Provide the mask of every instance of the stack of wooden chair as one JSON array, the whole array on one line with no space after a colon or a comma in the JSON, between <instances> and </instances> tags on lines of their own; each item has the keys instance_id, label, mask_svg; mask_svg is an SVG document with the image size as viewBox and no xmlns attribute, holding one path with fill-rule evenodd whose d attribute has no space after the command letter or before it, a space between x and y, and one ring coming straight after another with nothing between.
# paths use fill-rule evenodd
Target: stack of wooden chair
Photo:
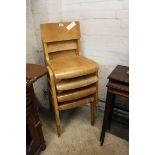
<instances>
[{"instance_id":1,"label":"stack of wooden chair","mask_svg":"<svg viewBox=\"0 0 155 155\"><path fill-rule=\"evenodd\" d=\"M55 114L57 131L58 137L61 134L60 121L59 111L64 110L75 108L80 106L86 104L90 103L91 119L91 124L93 125L95 121L96 105L98 101L98 71L99 67L97 63L80 55L80 26L79 22L66 22L62 23L51 23L41 24L41 31L42 41L44 49L44 56L46 65L48 69L49 75L50 91L52 96Z\"/></svg>"}]
</instances>

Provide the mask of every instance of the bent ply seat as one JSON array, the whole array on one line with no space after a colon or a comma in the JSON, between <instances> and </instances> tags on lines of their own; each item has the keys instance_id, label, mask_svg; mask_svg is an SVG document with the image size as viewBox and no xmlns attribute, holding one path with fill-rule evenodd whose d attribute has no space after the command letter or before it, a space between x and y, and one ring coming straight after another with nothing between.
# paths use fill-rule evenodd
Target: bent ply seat
<instances>
[{"instance_id":1,"label":"bent ply seat","mask_svg":"<svg viewBox=\"0 0 155 155\"><path fill-rule=\"evenodd\" d=\"M88 97L76 100L75 100L71 102L67 102L63 103L60 107L59 105L59 110L65 110L75 108L86 104L91 103L94 101L94 96L88 96Z\"/></svg>"},{"instance_id":2,"label":"bent ply seat","mask_svg":"<svg viewBox=\"0 0 155 155\"><path fill-rule=\"evenodd\" d=\"M60 116L59 111L64 110L75 108L86 104L90 103L91 115L91 124L93 125L95 121L96 106L98 99L98 71L99 67L97 63L91 60L80 55L80 23L78 22L70 23L72 22L66 22L62 23L51 23L41 24L41 31L42 41L44 49L44 55L45 61L49 74L48 81L50 85L50 90L53 101L52 102L54 106L55 115L56 121L57 133L59 137L61 132L60 123Z\"/></svg>"},{"instance_id":3,"label":"bent ply seat","mask_svg":"<svg viewBox=\"0 0 155 155\"><path fill-rule=\"evenodd\" d=\"M96 92L96 87L94 86L91 87L83 89L79 89L74 91L70 91L63 93L59 94L58 97L58 102L62 102L67 101L78 99L89 95L97 93Z\"/></svg>"},{"instance_id":4,"label":"bent ply seat","mask_svg":"<svg viewBox=\"0 0 155 155\"><path fill-rule=\"evenodd\" d=\"M66 56L58 58L55 59L50 61L51 67L54 73L56 79L65 79L72 78L89 74L96 72L97 68L98 70L98 65L93 61L89 59L85 58L81 56L76 56L76 55L74 56L66 57Z\"/></svg>"},{"instance_id":5,"label":"bent ply seat","mask_svg":"<svg viewBox=\"0 0 155 155\"><path fill-rule=\"evenodd\" d=\"M90 75L78 77L79 78L74 78L60 81L60 82L56 84L56 88L59 92L60 91L66 90L79 88L87 86L97 82L98 79L95 73L95 75L91 75L90 73Z\"/></svg>"}]
</instances>

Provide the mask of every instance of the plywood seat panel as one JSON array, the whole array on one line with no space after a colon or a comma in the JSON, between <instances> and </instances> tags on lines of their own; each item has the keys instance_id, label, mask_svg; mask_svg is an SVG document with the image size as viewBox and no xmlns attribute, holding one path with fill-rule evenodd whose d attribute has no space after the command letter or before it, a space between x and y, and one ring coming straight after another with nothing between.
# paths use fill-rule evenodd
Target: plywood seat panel
<instances>
[{"instance_id":1,"label":"plywood seat panel","mask_svg":"<svg viewBox=\"0 0 155 155\"><path fill-rule=\"evenodd\" d=\"M99 67L97 63L87 58L80 56L68 56L70 57L65 56L65 57L56 58L56 59L50 61L52 69L54 73L56 79L66 79L71 78L78 77L89 74L96 72L97 72Z\"/></svg>"},{"instance_id":2,"label":"plywood seat panel","mask_svg":"<svg viewBox=\"0 0 155 155\"><path fill-rule=\"evenodd\" d=\"M77 101L68 102L64 102L63 104L59 106L59 110L65 110L75 108L86 104L90 103L94 101L94 97L92 96L88 96L88 97L76 100Z\"/></svg>"},{"instance_id":3,"label":"plywood seat panel","mask_svg":"<svg viewBox=\"0 0 155 155\"><path fill-rule=\"evenodd\" d=\"M56 84L56 86L57 90L61 91L64 90L68 90L72 89L79 88L90 85L96 82L98 81L96 80L98 80L96 75L90 75L88 76L84 76L80 77L67 80L60 81L60 82Z\"/></svg>"},{"instance_id":4,"label":"plywood seat panel","mask_svg":"<svg viewBox=\"0 0 155 155\"><path fill-rule=\"evenodd\" d=\"M58 97L58 102L62 102L74 100L88 96L96 93L96 87L94 86L90 87L87 87L89 88L78 90L80 89L76 90L67 92L68 93L65 92L61 94L58 94L57 99Z\"/></svg>"}]
</instances>

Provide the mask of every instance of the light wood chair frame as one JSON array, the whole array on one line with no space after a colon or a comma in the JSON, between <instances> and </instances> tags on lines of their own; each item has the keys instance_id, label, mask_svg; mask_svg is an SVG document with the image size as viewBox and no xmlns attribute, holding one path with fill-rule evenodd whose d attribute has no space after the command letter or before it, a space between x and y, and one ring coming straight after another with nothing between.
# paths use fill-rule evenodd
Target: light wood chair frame
<instances>
[{"instance_id":1,"label":"light wood chair frame","mask_svg":"<svg viewBox=\"0 0 155 155\"><path fill-rule=\"evenodd\" d=\"M75 108L85 104L87 103L81 102L75 104L67 105L59 105L59 103L57 97L56 82L55 76L50 63L50 58L49 56L47 44L49 43L49 39L47 42L42 36L42 42L44 50L44 57L45 63L47 67L49 75L48 80L48 81L50 85L50 91L52 98L53 102L52 102L54 107L55 115L56 124L58 137L60 137L61 133L60 120L60 112L61 110L65 110ZM96 83L95 82L96 88L96 93L92 96L94 96L90 103L91 119L91 124L94 125L98 101L98 79ZM73 39L76 39L77 43L76 55L79 56L80 54L80 24L81 23L77 22L76 23L78 27L78 31L79 31L78 37L74 38ZM98 78L98 69L95 73ZM70 22L66 22L66 24L72 23ZM41 25L41 31L42 29L42 23ZM71 40L72 40L72 38L70 39Z\"/></svg>"}]
</instances>

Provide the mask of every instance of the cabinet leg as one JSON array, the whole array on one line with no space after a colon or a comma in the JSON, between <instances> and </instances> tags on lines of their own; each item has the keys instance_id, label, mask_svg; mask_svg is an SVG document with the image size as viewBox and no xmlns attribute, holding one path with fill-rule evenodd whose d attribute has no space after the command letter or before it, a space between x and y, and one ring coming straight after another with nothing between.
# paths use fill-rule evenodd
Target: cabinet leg
<instances>
[{"instance_id":1,"label":"cabinet leg","mask_svg":"<svg viewBox=\"0 0 155 155\"><path fill-rule=\"evenodd\" d=\"M46 145L44 142L41 147L42 152L44 149L45 151Z\"/></svg>"},{"instance_id":2,"label":"cabinet leg","mask_svg":"<svg viewBox=\"0 0 155 155\"><path fill-rule=\"evenodd\" d=\"M108 125L109 127L110 122L109 118L111 109L111 104L114 104L110 101L113 101L111 100L113 96L114 95L108 92L107 93L106 101L104 115L102 127L101 136L100 137L101 145L103 145L104 140L105 136L105 132L106 132Z\"/></svg>"},{"instance_id":3,"label":"cabinet leg","mask_svg":"<svg viewBox=\"0 0 155 155\"><path fill-rule=\"evenodd\" d=\"M109 130L110 132L112 118L113 114L114 103L115 99L115 95L111 93L109 99L110 104L109 111L109 115L107 119L107 130Z\"/></svg>"}]
</instances>

